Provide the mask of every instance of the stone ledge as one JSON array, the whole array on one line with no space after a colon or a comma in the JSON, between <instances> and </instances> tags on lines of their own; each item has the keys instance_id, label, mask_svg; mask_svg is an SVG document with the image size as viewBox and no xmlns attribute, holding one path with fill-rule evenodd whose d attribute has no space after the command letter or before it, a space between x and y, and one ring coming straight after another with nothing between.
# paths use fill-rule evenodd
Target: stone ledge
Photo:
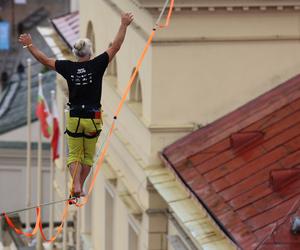
<instances>
[{"instance_id":1,"label":"stone ledge","mask_svg":"<svg viewBox=\"0 0 300 250\"><path fill-rule=\"evenodd\" d=\"M253 8L262 7L262 10L266 10L263 8L278 7L291 7L299 7L299 1L295 0L241 0L237 1L233 0L177 0L175 3L175 10L179 8L188 8L195 11L195 8L205 8L208 10L212 10L212 8L230 8L238 8L245 7L245 11L248 8ZM163 0L131 0L140 7L147 8L161 8L165 1Z\"/></svg>"}]
</instances>

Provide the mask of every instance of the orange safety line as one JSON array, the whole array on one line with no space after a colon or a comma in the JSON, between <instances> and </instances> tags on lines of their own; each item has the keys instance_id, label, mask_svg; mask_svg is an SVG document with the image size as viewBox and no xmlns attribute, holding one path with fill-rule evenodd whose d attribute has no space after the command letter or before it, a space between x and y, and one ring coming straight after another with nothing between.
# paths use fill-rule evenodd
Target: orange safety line
<instances>
[{"instance_id":1,"label":"orange safety line","mask_svg":"<svg viewBox=\"0 0 300 250\"><path fill-rule=\"evenodd\" d=\"M61 222L60 226L56 229L57 231L55 235L53 236L48 240L45 235L43 231L42 224L42 220L40 220L39 227L40 232L43 239L45 241L49 243L51 243L55 241L56 239L61 233L63 229L64 224L67 218L70 201L67 201L62 214ZM79 164L81 164L77 160L75 169L74 174L72 177L71 189L71 196L74 194L72 194L75 191L73 190L74 178L76 177L78 170ZM82 149L81 151L80 156L83 151Z\"/></svg>"},{"instance_id":2,"label":"orange safety line","mask_svg":"<svg viewBox=\"0 0 300 250\"><path fill-rule=\"evenodd\" d=\"M39 227L41 235L43 240L49 243L50 243L54 242L59 235L60 235L63 230L63 227L65 222L67 218L68 212L69 204L67 201L63 212L63 213L60 226L56 229L57 231L55 235L53 236L48 240L45 235L43 231L42 224L42 220L40 220Z\"/></svg>"},{"instance_id":3,"label":"orange safety line","mask_svg":"<svg viewBox=\"0 0 300 250\"><path fill-rule=\"evenodd\" d=\"M164 25L159 25L160 28L165 28L169 26L170 21L173 11L174 5L174 1L176 0L171 0L170 6L166 21Z\"/></svg>"},{"instance_id":4,"label":"orange safety line","mask_svg":"<svg viewBox=\"0 0 300 250\"><path fill-rule=\"evenodd\" d=\"M142 53L137 63L135 70L127 84L126 88L122 97L120 101L117 109L114 115L114 120L110 128L110 130L103 150L101 154L98 159L96 166L96 169L91 181L87 195L84 197L82 203L78 203L74 204L78 207L82 207L88 202L90 193L91 193L95 183L98 174L102 166L103 161L109 146L115 125L115 121L117 118L123 106L126 99L137 74L141 66L147 52L150 46L156 31L154 28L150 35ZM163 27L167 27L169 25L169 21L171 17L174 4L174 0L172 0L166 23Z\"/></svg>"},{"instance_id":5,"label":"orange safety line","mask_svg":"<svg viewBox=\"0 0 300 250\"><path fill-rule=\"evenodd\" d=\"M8 217L6 213L3 213L3 215L7 223L17 234L26 236L27 237L32 237L37 234L41 220L41 211L40 207L37 207L36 210L37 217L35 227L31 233L26 233L22 231L23 230L17 228L9 217Z\"/></svg>"},{"instance_id":6,"label":"orange safety line","mask_svg":"<svg viewBox=\"0 0 300 250\"><path fill-rule=\"evenodd\" d=\"M114 115L114 119L110 128L109 134L108 134L104 148L99 157L96 164L96 169L91 181L87 195L84 197L82 203L78 203L74 204L78 207L82 207L88 202L90 193L91 193L95 183L98 174L102 166L103 161L109 146L115 125L115 122L123 106L126 99L137 74L141 66L147 52L150 46L154 36L156 32L156 29L154 28L150 35L142 53L137 63L135 70L127 84L126 88L122 97L120 101L117 109ZM160 28L164 28L169 26L169 22L173 12L174 2L174 0L172 0L170 4L170 7L165 25L161 25Z\"/></svg>"},{"instance_id":7,"label":"orange safety line","mask_svg":"<svg viewBox=\"0 0 300 250\"><path fill-rule=\"evenodd\" d=\"M75 205L78 207L82 207L88 202L89 198L90 195L92 191L96 181L96 179L102 165L104 158L109 147L115 125L115 120L113 120L113 121L108 134L105 145L102 152L97 161L96 168L95 172L91 181L87 195L84 198L83 196L83 201L80 203L76 202Z\"/></svg>"},{"instance_id":8,"label":"orange safety line","mask_svg":"<svg viewBox=\"0 0 300 250\"><path fill-rule=\"evenodd\" d=\"M134 72L131 77L128 83L121 100L115 113L115 117L117 117L127 97L133 83L140 68L146 54L150 46L156 31L154 30L153 30L142 53L141 57L139 59Z\"/></svg>"},{"instance_id":9,"label":"orange safety line","mask_svg":"<svg viewBox=\"0 0 300 250\"><path fill-rule=\"evenodd\" d=\"M138 61L134 72L131 77L129 81L116 111L114 115L114 119L110 128L108 136L106 139L105 145L103 150L97 161L96 165L96 169L91 181L89 188L88 193L83 199L83 203L74 203L78 208L83 207L88 201L91 193L95 184L96 179L99 172L102 166L103 161L107 151L109 147L115 125L115 122L119 114L128 95L128 94L141 66L147 52L150 46L156 31L155 27L149 37L141 56ZM51 239L47 240L43 232L41 218L41 211L40 206L36 208L37 215L35 227L32 233L25 233L21 230L15 227L15 226L8 216L4 212L3 214L9 226L14 229L16 233L25 235L27 237L32 237L40 230L41 235L44 240L50 243L53 242L62 231L63 230L63 226L67 218L69 205L69 202L67 201L62 214L61 225L57 228L57 232L55 236L51 237ZM157 26L160 28L164 28L169 26L170 20L173 12L174 4L175 0L171 0L170 7L165 24ZM75 173L73 177L75 177L77 171L77 167L76 165Z\"/></svg>"},{"instance_id":10,"label":"orange safety line","mask_svg":"<svg viewBox=\"0 0 300 250\"><path fill-rule=\"evenodd\" d=\"M62 231L63 230L63 226L67 218L69 205L67 201L64 209L61 221L62 221L60 226L57 228L57 232L55 236L54 236L49 240L47 240L44 234L42 226L41 214L41 210L38 206L38 208L36 208L37 217L35 227L31 233L26 233L16 227L10 218L4 213L3 214L4 218L6 219L7 223L17 234L22 235L23 235L29 238L35 236L39 230L40 230L43 240L50 243L54 241L55 241L58 236Z\"/></svg>"}]
</instances>

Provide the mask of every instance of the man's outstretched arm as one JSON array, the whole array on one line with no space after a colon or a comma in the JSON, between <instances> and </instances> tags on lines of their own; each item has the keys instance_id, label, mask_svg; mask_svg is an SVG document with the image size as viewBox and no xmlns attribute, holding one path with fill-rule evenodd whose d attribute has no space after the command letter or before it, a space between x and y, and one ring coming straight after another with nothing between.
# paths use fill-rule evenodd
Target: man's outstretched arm
<instances>
[{"instance_id":1,"label":"man's outstretched arm","mask_svg":"<svg viewBox=\"0 0 300 250\"><path fill-rule=\"evenodd\" d=\"M111 61L121 47L125 38L127 28L131 23L133 20L133 14L129 13L124 13L126 14L122 14L121 20L121 24L118 32L113 42L109 48L106 52L108 53L109 57L109 61Z\"/></svg>"},{"instance_id":2,"label":"man's outstretched arm","mask_svg":"<svg viewBox=\"0 0 300 250\"><path fill-rule=\"evenodd\" d=\"M47 67L53 70L55 70L55 59L47 57L45 54L36 47L33 45L31 36L28 34L21 34L18 40L24 47L28 48L29 52L41 63Z\"/></svg>"}]
</instances>

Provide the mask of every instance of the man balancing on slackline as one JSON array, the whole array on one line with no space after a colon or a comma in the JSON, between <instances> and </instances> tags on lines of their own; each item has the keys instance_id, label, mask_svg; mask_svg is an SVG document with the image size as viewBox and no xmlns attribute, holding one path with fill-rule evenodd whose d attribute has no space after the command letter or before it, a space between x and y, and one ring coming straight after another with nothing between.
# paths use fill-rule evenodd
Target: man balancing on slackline
<instances>
[{"instance_id":1,"label":"man balancing on slackline","mask_svg":"<svg viewBox=\"0 0 300 250\"><path fill-rule=\"evenodd\" d=\"M64 77L68 83L69 97L69 111L66 115L66 128L68 148L68 156L67 165L73 178L72 196L79 197L83 195L83 186L93 164L93 160L95 152L96 143L102 127L101 110L101 99L102 81L103 75L109 63L120 49L125 37L127 28L133 20L133 16L130 12L121 15L121 24L118 32L111 46L103 53L92 59L92 45L90 39L81 39L76 42L73 47L73 52L77 59L76 62L65 60L58 60L48 57L36 47L35 47L29 34L21 34L18 41L41 63L51 69L56 71Z\"/></svg>"}]
</instances>

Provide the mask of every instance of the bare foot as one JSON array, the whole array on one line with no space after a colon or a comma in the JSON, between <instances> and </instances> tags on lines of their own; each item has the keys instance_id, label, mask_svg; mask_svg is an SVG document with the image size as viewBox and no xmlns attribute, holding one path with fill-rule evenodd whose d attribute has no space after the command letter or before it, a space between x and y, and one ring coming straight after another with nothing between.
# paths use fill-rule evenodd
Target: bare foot
<instances>
[{"instance_id":1,"label":"bare foot","mask_svg":"<svg viewBox=\"0 0 300 250\"><path fill-rule=\"evenodd\" d=\"M81 164L77 162L76 162L69 164L69 169L72 177L73 179L73 183L71 192L73 196L78 197L80 197L80 195L82 191L80 178L81 174L82 168Z\"/></svg>"},{"instance_id":2,"label":"bare foot","mask_svg":"<svg viewBox=\"0 0 300 250\"><path fill-rule=\"evenodd\" d=\"M91 170L91 166L86 165L82 165L82 169L80 179L82 193L83 193L85 197L85 195L83 190L84 184Z\"/></svg>"},{"instance_id":3,"label":"bare foot","mask_svg":"<svg viewBox=\"0 0 300 250\"><path fill-rule=\"evenodd\" d=\"M78 184L79 183L75 184L74 182L73 187L73 193L75 197L80 197L82 192L80 183Z\"/></svg>"}]
</instances>

